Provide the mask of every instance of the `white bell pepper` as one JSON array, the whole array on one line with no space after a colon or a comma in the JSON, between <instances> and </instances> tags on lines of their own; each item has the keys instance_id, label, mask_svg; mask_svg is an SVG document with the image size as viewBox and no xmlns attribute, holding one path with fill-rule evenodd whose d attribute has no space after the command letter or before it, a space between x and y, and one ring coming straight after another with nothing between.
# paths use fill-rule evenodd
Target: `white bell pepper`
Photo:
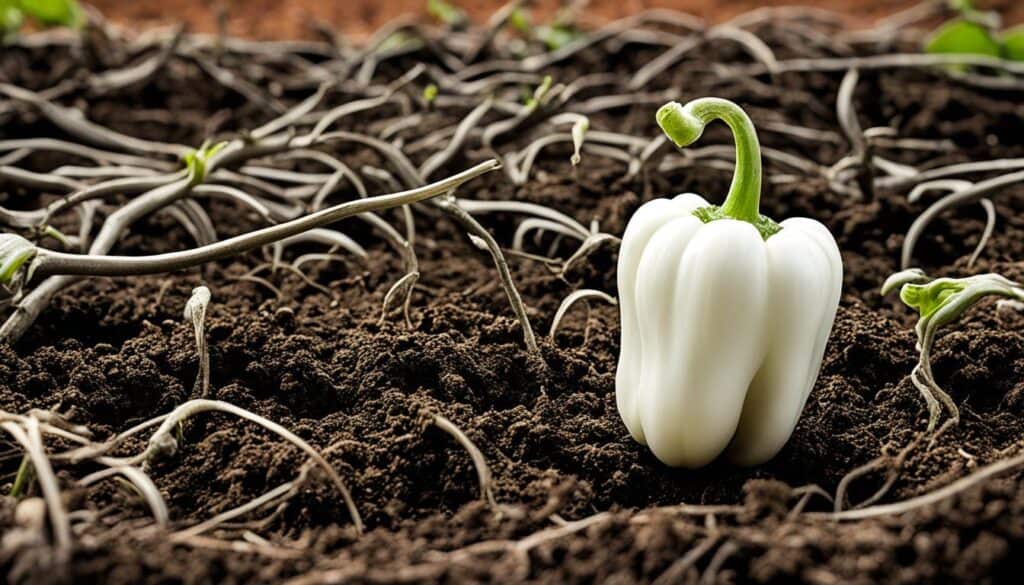
<instances>
[{"instance_id":1,"label":"white bell pepper","mask_svg":"<svg viewBox=\"0 0 1024 585\"><path fill-rule=\"evenodd\" d=\"M696 142L708 122L719 118L731 127L736 144L736 169L728 195L721 206L714 206L698 195L689 193L643 204L631 219L623 236L618 263L618 285L621 314L621 350L616 379L617 408L631 435L668 465L695 468L707 464L722 454L740 465L756 465L774 457L789 439L815 382L838 305L842 280L842 261L835 240L823 224L801 217L777 223L759 213L761 166L759 144L751 120L736 104L719 98L704 98L682 105L672 102L660 108L656 120L669 137L680 147Z\"/></svg>"}]
</instances>

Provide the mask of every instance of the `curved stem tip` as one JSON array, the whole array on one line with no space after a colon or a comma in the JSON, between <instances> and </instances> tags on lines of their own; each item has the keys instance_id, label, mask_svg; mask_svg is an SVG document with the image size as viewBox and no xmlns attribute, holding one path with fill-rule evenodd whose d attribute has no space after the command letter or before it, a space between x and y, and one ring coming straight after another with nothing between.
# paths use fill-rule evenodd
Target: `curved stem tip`
<instances>
[{"instance_id":1,"label":"curved stem tip","mask_svg":"<svg viewBox=\"0 0 1024 585\"><path fill-rule=\"evenodd\" d=\"M679 147L688 146L700 138L706 125L711 121L720 120L726 123L733 133L736 149L736 164L733 179L726 199L720 209L722 216L757 224L761 221L759 210L762 171L759 143L754 126L748 115L736 103L720 98L709 97L694 100L682 105L677 102L670 102L661 107L656 114L658 124L669 138Z\"/></svg>"}]
</instances>

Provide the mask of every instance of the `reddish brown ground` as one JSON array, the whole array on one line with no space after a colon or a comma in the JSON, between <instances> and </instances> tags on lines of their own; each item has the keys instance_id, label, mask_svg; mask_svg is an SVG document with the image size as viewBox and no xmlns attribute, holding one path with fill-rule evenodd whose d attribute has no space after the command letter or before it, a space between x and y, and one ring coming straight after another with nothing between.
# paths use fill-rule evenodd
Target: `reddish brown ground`
<instances>
[{"instance_id":1,"label":"reddish brown ground","mask_svg":"<svg viewBox=\"0 0 1024 585\"><path fill-rule=\"evenodd\" d=\"M424 13L427 0L218 0L93 0L89 3L95 6L114 22L134 26L149 26L185 21L198 31L211 32L216 29L217 15L225 9L229 19L229 29L233 34L261 38L291 38L309 36L309 22L316 21L327 23L349 35L361 37L398 15ZM689 12L713 20L723 20L754 8L797 4L830 9L845 15L852 26L868 26L876 19L917 4L919 0L591 0L589 4L594 20L601 21L622 17L647 8L672 8ZM1019 0L982 0L977 4L999 10L1010 23L1024 23L1024 3ZM477 22L483 20L508 0L462 0L453 3L463 7ZM548 0L534 3L539 14L552 14L560 3Z\"/></svg>"}]
</instances>

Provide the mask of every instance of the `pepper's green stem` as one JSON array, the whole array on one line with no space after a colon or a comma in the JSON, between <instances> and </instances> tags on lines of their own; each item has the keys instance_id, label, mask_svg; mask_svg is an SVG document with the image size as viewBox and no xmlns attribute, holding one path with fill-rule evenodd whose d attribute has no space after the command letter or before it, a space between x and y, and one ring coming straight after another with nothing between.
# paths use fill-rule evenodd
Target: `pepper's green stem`
<instances>
[{"instance_id":1,"label":"pepper's green stem","mask_svg":"<svg viewBox=\"0 0 1024 585\"><path fill-rule=\"evenodd\" d=\"M733 179L727 196L722 206L697 215L704 221L727 218L749 222L757 227L765 238L779 231L779 226L759 213L762 174L760 148L754 125L748 116L737 104L725 99L709 97L697 99L682 105L677 102L670 102L661 107L656 114L657 122L668 137L679 147L684 147L698 141L708 123L715 120L721 120L729 126L733 134L736 148L736 163Z\"/></svg>"}]
</instances>

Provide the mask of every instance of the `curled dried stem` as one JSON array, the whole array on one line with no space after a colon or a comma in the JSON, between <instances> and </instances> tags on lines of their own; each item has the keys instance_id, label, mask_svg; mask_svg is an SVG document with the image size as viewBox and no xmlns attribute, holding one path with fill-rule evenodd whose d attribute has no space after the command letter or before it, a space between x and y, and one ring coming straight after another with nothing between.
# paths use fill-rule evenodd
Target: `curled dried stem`
<instances>
[{"instance_id":1,"label":"curled dried stem","mask_svg":"<svg viewBox=\"0 0 1024 585\"><path fill-rule=\"evenodd\" d=\"M24 449L31 462L47 508L55 540L58 560L64 562L70 559L72 547L72 533L69 518L62 499L59 483L54 473L45 449L39 429L39 421L32 417L27 417L23 425L10 421L0 422L0 427L13 437Z\"/></svg>"},{"instance_id":2,"label":"curled dried stem","mask_svg":"<svg viewBox=\"0 0 1024 585\"><path fill-rule=\"evenodd\" d=\"M296 446L321 467L340 492L358 533L363 534L363 522L347 486L331 465L311 446L302 439L284 427L266 418L226 402L201 399L195 399L181 405L168 415L150 438L147 447L143 453L129 460L128 463L136 464L161 454L172 454L178 449L177 441L174 436L174 431L181 422L202 412L215 411L224 412L255 423L278 435Z\"/></svg>"},{"instance_id":3,"label":"curled dried stem","mask_svg":"<svg viewBox=\"0 0 1024 585\"><path fill-rule=\"evenodd\" d=\"M493 493L493 480L491 471L481 451L469 437L458 427L448 419L438 414L433 414L431 420L434 425L450 435L465 449L470 456L476 470L480 488L480 497L493 509L497 509L498 505Z\"/></svg>"},{"instance_id":4,"label":"curled dried stem","mask_svg":"<svg viewBox=\"0 0 1024 585\"><path fill-rule=\"evenodd\" d=\"M613 306L617 306L617 300L613 297L602 291L591 289L582 289L573 292L564 299L557 310L552 322L548 337L554 340L559 326L570 308L577 302L592 299L598 299L604 301Z\"/></svg>"},{"instance_id":5,"label":"curled dried stem","mask_svg":"<svg viewBox=\"0 0 1024 585\"><path fill-rule=\"evenodd\" d=\"M205 319L207 310L211 297L210 290L205 286L200 286L193 289L192 294L184 309L184 318L192 323L199 360L199 371L194 388L194 393L201 397L207 397L210 389L210 359L205 330Z\"/></svg>"}]
</instances>

